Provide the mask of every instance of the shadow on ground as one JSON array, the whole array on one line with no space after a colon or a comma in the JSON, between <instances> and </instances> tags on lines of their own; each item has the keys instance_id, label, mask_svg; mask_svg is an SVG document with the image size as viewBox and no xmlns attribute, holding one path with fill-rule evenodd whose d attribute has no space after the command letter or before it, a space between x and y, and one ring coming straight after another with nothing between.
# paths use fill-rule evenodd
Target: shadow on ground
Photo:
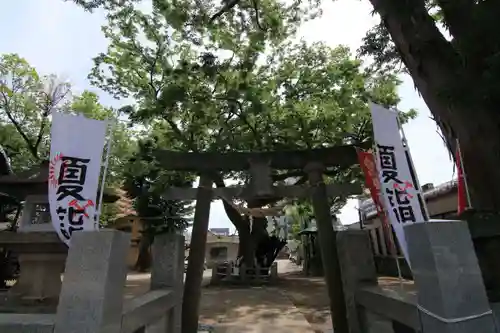
<instances>
[{"instance_id":1,"label":"shadow on ground","mask_svg":"<svg viewBox=\"0 0 500 333\"><path fill-rule=\"evenodd\" d=\"M216 333L322 333L332 328L331 323L326 285L321 277L304 277L298 271L288 272L280 273L280 279L276 285L265 287L226 286L216 287L206 287L202 289L202 297L200 307L200 323L213 326ZM129 299L147 292L150 280L148 275L132 275L128 277L125 293L125 299ZM286 269L298 269L295 267L286 267ZM290 266L287 262L283 264Z\"/></svg>"},{"instance_id":2,"label":"shadow on ground","mask_svg":"<svg viewBox=\"0 0 500 333\"><path fill-rule=\"evenodd\" d=\"M329 300L326 285L323 277L306 277L300 272L293 272L289 273L280 274L280 279L277 287L288 297L298 310L302 313L313 328L314 332L321 333L332 328L331 315L330 316Z\"/></svg>"},{"instance_id":3,"label":"shadow on ground","mask_svg":"<svg viewBox=\"0 0 500 333\"><path fill-rule=\"evenodd\" d=\"M217 328L216 332L232 333L241 332L252 332L293 333L298 332L310 333L314 332L304 317L301 311L294 307L289 298L278 288L266 287L213 287L204 289L200 309L200 323L213 325Z\"/></svg>"}]
</instances>

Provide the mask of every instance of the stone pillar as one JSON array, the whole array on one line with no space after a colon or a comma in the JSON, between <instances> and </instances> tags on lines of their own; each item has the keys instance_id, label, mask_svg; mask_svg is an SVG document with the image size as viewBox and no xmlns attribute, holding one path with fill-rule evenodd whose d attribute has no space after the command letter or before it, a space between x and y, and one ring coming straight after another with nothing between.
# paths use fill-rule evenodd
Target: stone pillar
<instances>
[{"instance_id":1,"label":"stone pillar","mask_svg":"<svg viewBox=\"0 0 500 333\"><path fill-rule=\"evenodd\" d=\"M211 276L210 284L213 285L219 284L220 280L221 280L219 275L218 272L218 267L216 263L215 265L212 269Z\"/></svg>"},{"instance_id":2,"label":"stone pillar","mask_svg":"<svg viewBox=\"0 0 500 333\"><path fill-rule=\"evenodd\" d=\"M371 250L368 231L364 230L346 230L337 233L337 242L340 266L345 300L346 306L347 318L349 325L349 333L361 333L365 331L361 326L355 299L355 293L359 288L369 285L377 285L378 282L373 254Z\"/></svg>"},{"instance_id":3,"label":"stone pillar","mask_svg":"<svg viewBox=\"0 0 500 333\"><path fill-rule=\"evenodd\" d=\"M151 290L166 288L170 288L174 290L176 294L176 300L177 304L173 309L169 310L168 316L158 322L150 326L146 332L155 332L163 326L163 330L169 333L180 333L181 329L182 300L183 294L184 258L184 236L177 234L164 234L156 236L152 246L152 260L151 283Z\"/></svg>"},{"instance_id":4,"label":"stone pillar","mask_svg":"<svg viewBox=\"0 0 500 333\"><path fill-rule=\"evenodd\" d=\"M97 232L78 232L73 235L68 255L59 303L57 310L54 333L119 333L121 328L123 297L127 273L127 263L126 258L130 245L130 234L114 230L104 230Z\"/></svg>"},{"instance_id":5,"label":"stone pillar","mask_svg":"<svg viewBox=\"0 0 500 333\"><path fill-rule=\"evenodd\" d=\"M277 262L273 262L273 263L270 268L270 275L271 281L277 281L278 279L278 267Z\"/></svg>"},{"instance_id":6,"label":"stone pillar","mask_svg":"<svg viewBox=\"0 0 500 333\"><path fill-rule=\"evenodd\" d=\"M305 169L308 176L311 192L313 206L317 225L320 250L329 297L333 326L335 333L348 333L348 325L346 316L346 312L339 260L337 250L337 243L336 232L333 227L326 187L323 178L323 165L320 163L310 163Z\"/></svg>"},{"instance_id":7,"label":"stone pillar","mask_svg":"<svg viewBox=\"0 0 500 333\"><path fill-rule=\"evenodd\" d=\"M454 222L426 223L418 223L405 227L405 233L414 280L418 291L418 300L423 333L495 333L494 320L487 297L480 270L469 231L466 222L452 221Z\"/></svg>"},{"instance_id":8,"label":"stone pillar","mask_svg":"<svg viewBox=\"0 0 500 333\"><path fill-rule=\"evenodd\" d=\"M212 191L213 180L207 175L201 175L196 198L196 203L190 247L188 266L186 273L185 287L182 305L182 331L185 333L196 333L198 328L199 306L201 295L201 288L203 277L207 235L208 229L210 208L212 197Z\"/></svg>"}]
</instances>

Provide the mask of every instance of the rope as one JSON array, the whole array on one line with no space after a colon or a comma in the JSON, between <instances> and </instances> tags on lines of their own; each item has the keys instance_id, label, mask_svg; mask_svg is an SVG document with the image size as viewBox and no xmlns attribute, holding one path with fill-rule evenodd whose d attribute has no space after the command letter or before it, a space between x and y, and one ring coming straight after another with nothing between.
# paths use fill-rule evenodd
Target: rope
<instances>
[{"instance_id":1,"label":"rope","mask_svg":"<svg viewBox=\"0 0 500 333\"><path fill-rule=\"evenodd\" d=\"M249 216L258 217L273 216L280 215L286 204L281 205L276 207L268 208L249 208L245 207L242 205L238 205L223 196L220 196L221 199L225 201L235 209L241 214Z\"/></svg>"},{"instance_id":2,"label":"rope","mask_svg":"<svg viewBox=\"0 0 500 333\"><path fill-rule=\"evenodd\" d=\"M442 322L447 323L457 323L471 320L480 318L488 315L492 315L493 314L492 310L489 310L483 313L468 316L456 318L445 318L433 313L428 310L427 310L420 305L417 304L417 306L418 310Z\"/></svg>"}]
</instances>

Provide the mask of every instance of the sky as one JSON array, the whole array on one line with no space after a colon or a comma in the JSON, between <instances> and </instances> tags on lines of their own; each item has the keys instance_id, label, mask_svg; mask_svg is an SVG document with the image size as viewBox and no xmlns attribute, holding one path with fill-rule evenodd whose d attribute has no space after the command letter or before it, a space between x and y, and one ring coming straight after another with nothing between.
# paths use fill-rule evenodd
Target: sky
<instances>
[{"instance_id":1,"label":"sky","mask_svg":"<svg viewBox=\"0 0 500 333\"><path fill-rule=\"evenodd\" d=\"M55 74L71 83L76 94L86 89L98 92L104 105L119 106L120 102L90 86L87 76L92 66L92 58L100 52L106 52L107 42L99 28L105 23L104 13L98 11L91 14L84 11L73 3L60 0L17 0L4 3L0 15L0 29L2 36L0 43L0 53L17 53L23 57L42 74ZM436 125L430 118L430 112L414 87L412 79L408 76L402 76L402 84L398 90L402 101L398 106L399 110L417 109L419 113L417 118L404 125L404 129L420 184L431 183L438 184L451 180L453 176L453 166L448 154L438 134ZM371 15L372 7L367 0L325 0L323 6L323 17L307 23L300 30L300 36L309 42L322 41L333 47L341 44L349 46L354 54L367 30L377 23L377 18ZM216 201L212 204L210 216L210 227L230 227L234 232L234 228L226 216L221 201ZM350 200L341 211L339 218L345 225L358 221L357 200Z\"/></svg>"}]
</instances>

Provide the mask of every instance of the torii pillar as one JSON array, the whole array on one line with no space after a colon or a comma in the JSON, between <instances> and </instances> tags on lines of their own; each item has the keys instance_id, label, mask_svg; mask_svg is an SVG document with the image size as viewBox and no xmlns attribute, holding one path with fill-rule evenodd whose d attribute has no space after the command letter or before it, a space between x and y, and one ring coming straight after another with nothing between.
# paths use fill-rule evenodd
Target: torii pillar
<instances>
[{"instance_id":1,"label":"torii pillar","mask_svg":"<svg viewBox=\"0 0 500 333\"><path fill-rule=\"evenodd\" d=\"M325 169L322 163L316 162L311 162L305 168L311 189L311 196L317 225L321 256L330 303L330 307L333 327L335 333L348 333L348 327L346 307L344 299L343 287L338 256L336 231L334 231L330 210L327 191L323 177L323 173Z\"/></svg>"},{"instance_id":2,"label":"torii pillar","mask_svg":"<svg viewBox=\"0 0 500 333\"><path fill-rule=\"evenodd\" d=\"M205 256L207 236L207 232L209 224L210 207L213 195L212 190L213 181L211 177L205 173L200 175L196 198L196 203L192 230L185 285L182 306L182 313L190 315L182 315L182 332L197 332L198 328L199 306L199 302L201 298L201 288L203 277L203 267Z\"/></svg>"}]
</instances>

